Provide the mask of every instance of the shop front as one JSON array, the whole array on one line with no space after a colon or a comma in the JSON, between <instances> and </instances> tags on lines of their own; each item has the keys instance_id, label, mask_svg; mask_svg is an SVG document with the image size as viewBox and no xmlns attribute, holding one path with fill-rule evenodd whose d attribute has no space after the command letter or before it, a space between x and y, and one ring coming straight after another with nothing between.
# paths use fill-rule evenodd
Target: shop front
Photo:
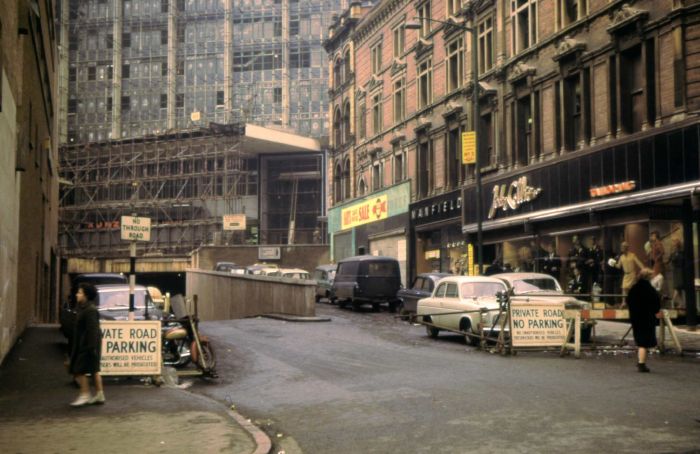
<instances>
[{"instance_id":1,"label":"shop front","mask_svg":"<svg viewBox=\"0 0 700 454\"><path fill-rule=\"evenodd\" d=\"M676 307L688 312L688 320L694 322L697 311L694 282L697 275L698 240L697 223L700 218L700 161L698 155L700 125L669 128L644 138L594 148L587 152L564 155L552 161L528 166L522 171L482 179L483 204L482 221L484 261L487 274L495 270L534 271L551 274L570 292L586 294L598 292L614 296L603 298L609 304L619 304L633 281L640 266L651 268L666 307ZM476 204L476 187L464 187L463 233L475 242L477 229Z\"/></svg>"},{"instance_id":2,"label":"shop front","mask_svg":"<svg viewBox=\"0 0 700 454\"><path fill-rule=\"evenodd\" d=\"M411 278L420 273L431 272L446 272L456 274L466 274L468 267L467 243L461 229L462 223L462 194L460 189L452 192L417 202L410 205L410 248Z\"/></svg>"},{"instance_id":3,"label":"shop front","mask_svg":"<svg viewBox=\"0 0 700 454\"><path fill-rule=\"evenodd\" d=\"M396 258L399 262L403 284L406 284L408 210L410 199L410 182L407 181L373 193L363 198L335 206L328 210L328 225L331 247L331 256L334 262L349 256L369 254Z\"/></svg>"}]
</instances>

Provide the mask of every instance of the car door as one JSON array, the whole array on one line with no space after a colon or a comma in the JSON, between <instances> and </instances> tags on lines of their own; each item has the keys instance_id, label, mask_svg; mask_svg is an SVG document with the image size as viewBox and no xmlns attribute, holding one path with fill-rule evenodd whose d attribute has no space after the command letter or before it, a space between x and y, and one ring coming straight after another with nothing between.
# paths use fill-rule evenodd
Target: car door
<instances>
[{"instance_id":1,"label":"car door","mask_svg":"<svg viewBox=\"0 0 700 454\"><path fill-rule=\"evenodd\" d=\"M458 330L461 317L463 317L463 312L465 309L459 296L458 284L455 282L447 282L445 289L445 294L442 301L442 306L443 310L446 314L443 318L442 322L446 328L453 330Z\"/></svg>"},{"instance_id":2,"label":"car door","mask_svg":"<svg viewBox=\"0 0 700 454\"><path fill-rule=\"evenodd\" d=\"M445 323L446 323L443 313L444 311L445 297L448 285L448 283L441 283L435 290L431 299L431 311L433 323L438 326L443 327L447 327Z\"/></svg>"},{"instance_id":3,"label":"car door","mask_svg":"<svg viewBox=\"0 0 700 454\"><path fill-rule=\"evenodd\" d=\"M409 289L404 289L402 292L402 298L404 302L404 310L411 312L415 312L416 310L418 300L425 297L430 295L424 295L421 289L424 281L424 277L416 277L413 283Z\"/></svg>"}]
</instances>

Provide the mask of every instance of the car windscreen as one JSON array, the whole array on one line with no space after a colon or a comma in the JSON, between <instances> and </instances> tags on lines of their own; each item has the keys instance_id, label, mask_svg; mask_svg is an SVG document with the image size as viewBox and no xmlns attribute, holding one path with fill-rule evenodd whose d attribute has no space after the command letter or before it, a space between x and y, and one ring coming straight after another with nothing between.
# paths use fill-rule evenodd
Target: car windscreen
<instances>
[{"instance_id":1,"label":"car windscreen","mask_svg":"<svg viewBox=\"0 0 700 454\"><path fill-rule=\"evenodd\" d=\"M335 277L336 271L334 270L329 270L328 273L328 280L333 280Z\"/></svg>"},{"instance_id":2,"label":"car windscreen","mask_svg":"<svg viewBox=\"0 0 700 454\"><path fill-rule=\"evenodd\" d=\"M560 292L561 290L557 284L556 280L549 278L529 278L525 279L521 279L513 281L514 294L530 293L534 292L549 291Z\"/></svg>"},{"instance_id":3,"label":"car windscreen","mask_svg":"<svg viewBox=\"0 0 700 454\"><path fill-rule=\"evenodd\" d=\"M466 282L461 284L461 292L462 298L485 297L490 297L494 296L501 291L505 291L504 285L498 283L488 282Z\"/></svg>"},{"instance_id":4,"label":"car windscreen","mask_svg":"<svg viewBox=\"0 0 700 454\"><path fill-rule=\"evenodd\" d=\"M121 308L129 308L129 289L124 290L114 290L100 291L98 292L99 304L98 308L101 310L111 310ZM146 292L142 290L136 290L134 296L134 301L135 307L144 307L144 301L146 298ZM149 309L152 305L149 300Z\"/></svg>"}]
</instances>

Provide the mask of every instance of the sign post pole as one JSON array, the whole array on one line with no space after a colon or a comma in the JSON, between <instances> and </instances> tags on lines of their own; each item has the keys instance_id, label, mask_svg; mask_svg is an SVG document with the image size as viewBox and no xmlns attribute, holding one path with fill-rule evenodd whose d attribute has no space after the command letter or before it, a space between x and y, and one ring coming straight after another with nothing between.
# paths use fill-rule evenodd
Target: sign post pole
<instances>
[{"instance_id":1,"label":"sign post pole","mask_svg":"<svg viewBox=\"0 0 700 454\"><path fill-rule=\"evenodd\" d=\"M128 320L135 320L135 299L134 295L135 291L136 269L136 245L137 241L150 241L150 232L151 222L150 218L139 218L135 213L131 216L121 216L121 239L130 241L130 259L129 282L129 305ZM145 300L145 317L148 318L148 304Z\"/></svg>"},{"instance_id":2,"label":"sign post pole","mask_svg":"<svg viewBox=\"0 0 700 454\"><path fill-rule=\"evenodd\" d=\"M135 320L135 274L136 252L136 241L132 240L130 243L130 260L129 283L129 305L128 320Z\"/></svg>"}]
</instances>

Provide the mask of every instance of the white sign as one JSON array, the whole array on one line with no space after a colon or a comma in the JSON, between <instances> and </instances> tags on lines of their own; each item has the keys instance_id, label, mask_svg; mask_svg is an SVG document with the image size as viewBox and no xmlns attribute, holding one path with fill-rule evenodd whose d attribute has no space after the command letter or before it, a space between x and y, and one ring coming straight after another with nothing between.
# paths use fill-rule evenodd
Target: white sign
<instances>
[{"instance_id":1,"label":"white sign","mask_svg":"<svg viewBox=\"0 0 700 454\"><path fill-rule=\"evenodd\" d=\"M280 247L258 247L258 260L277 260L281 258L281 252Z\"/></svg>"},{"instance_id":2,"label":"white sign","mask_svg":"<svg viewBox=\"0 0 700 454\"><path fill-rule=\"evenodd\" d=\"M101 375L161 375L161 321L110 321L100 320L100 326L102 337L101 364Z\"/></svg>"},{"instance_id":3,"label":"white sign","mask_svg":"<svg viewBox=\"0 0 700 454\"><path fill-rule=\"evenodd\" d=\"M562 346L566 340L567 328L564 314L565 310L563 303L530 303L523 301L511 300L510 309L512 347L555 346Z\"/></svg>"},{"instance_id":4,"label":"white sign","mask_svg":"<svg viewBox=\"0 0 700 454\"><path fill-rule=\"evenodd\" d=\"M223 216L223 230L229 230L238 231L246 229L246 218L245 214L230 214Z\"/></svg>"},{"instance_id":5,"label":"white sign","mask_svg":"<svg viewBox=\"0 0 700 454\"><path fill-rule=\"evenodd\" d=\"M150 241L151 219L143 217L121 216L121 239L131 241Z\"/></svg>"},{"instance_id":6,"label":"white sign","mask_svg":"<svg viewBox=\"0 0 700 454\"><path fill-rule=\"evenodd\" d=\"M492 203L488 215L488 219L494 218L498 209L502 209L503 211L514 210L524 203L529 202L537 198L543 189L534 187L528 185L527 177L523 176L511 182L509 185L503 184L494 186L492 191L493 195Z\"/></svg>"}]
</instances>

